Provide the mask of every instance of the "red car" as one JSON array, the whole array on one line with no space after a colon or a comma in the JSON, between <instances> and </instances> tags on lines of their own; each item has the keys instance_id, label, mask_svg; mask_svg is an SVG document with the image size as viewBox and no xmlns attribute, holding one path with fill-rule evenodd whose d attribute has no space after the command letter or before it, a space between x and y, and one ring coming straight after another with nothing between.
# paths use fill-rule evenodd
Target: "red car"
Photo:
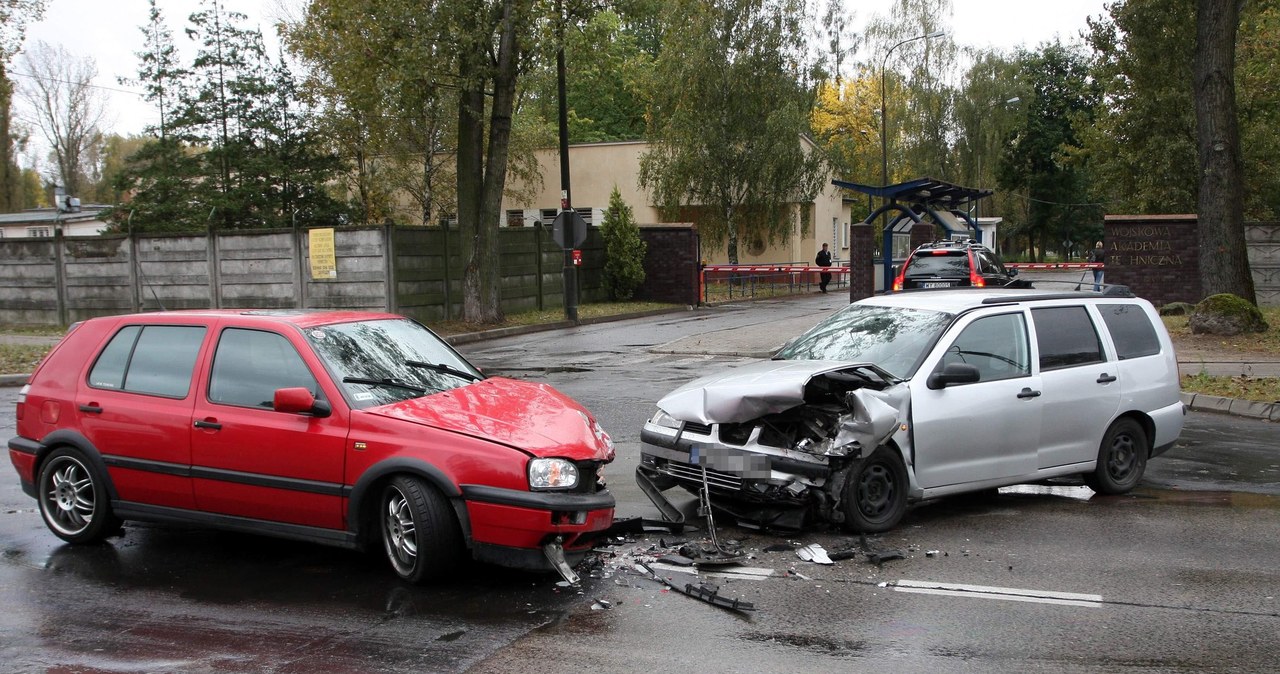
<instances>
[{"instance_id":1,"label":"red car","mask_svg":"<svg viewBox=\"0 0 1280 674\"><path fill-rule=\"evenodd\" d=\"M44 360L18 395L16 436L7 442L24 490L36 499L48 528L70 543L94 542L117 532L123 519L195 524L354 548L380 546L397 575L413 583L442 575L466 556L511 567L565 572L612 523L615 500L603 484L601 467L614 459L613 442L585 408L549 386L485 375L424 326L401 316L376 313L212 310L155 313L96 318L76 324Z\"/></svg>"}]
</instances>

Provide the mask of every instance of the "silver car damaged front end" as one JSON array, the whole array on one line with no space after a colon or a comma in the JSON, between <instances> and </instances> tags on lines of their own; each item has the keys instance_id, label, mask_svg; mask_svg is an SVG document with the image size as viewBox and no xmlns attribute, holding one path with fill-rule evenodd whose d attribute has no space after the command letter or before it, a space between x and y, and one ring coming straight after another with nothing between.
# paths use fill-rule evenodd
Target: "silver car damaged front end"
<instances>
[{"instance_id":1,"label":"silver car damaged front end","mask_svg":"<svg viewBox=\"0 0 1280 674\"><path fill-rule=\"evenodd\" d=\"M641 461L636 474L638 483L667 519L676 519L680 513L660 493L677 485L695 494L706 484L717 509L732 515L742 524L781 529L799 529L812 517L839 524L843 519L840 505L850 467L901 430L909 412L907 387L882 369L866 363L779 360L754 363L687 383L658 401L658 411L645 424L641 438Z\"/></svg>"}]
</instances>

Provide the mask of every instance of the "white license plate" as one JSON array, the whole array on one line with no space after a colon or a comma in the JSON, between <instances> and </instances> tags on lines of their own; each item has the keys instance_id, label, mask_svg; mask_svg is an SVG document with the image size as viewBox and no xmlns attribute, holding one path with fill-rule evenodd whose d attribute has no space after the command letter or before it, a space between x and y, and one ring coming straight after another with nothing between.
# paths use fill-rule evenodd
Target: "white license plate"
<instances>
[{"instance_id":1,"label":"white license plate","mask_svg":"<svg viewBox=\"0 0 1280 674\"><path fill-rule=\"evenodd\" d=\"M921 284L923 288L944 288L953 286L951 282L925 282Z\"/></svg>"}]
</instances>

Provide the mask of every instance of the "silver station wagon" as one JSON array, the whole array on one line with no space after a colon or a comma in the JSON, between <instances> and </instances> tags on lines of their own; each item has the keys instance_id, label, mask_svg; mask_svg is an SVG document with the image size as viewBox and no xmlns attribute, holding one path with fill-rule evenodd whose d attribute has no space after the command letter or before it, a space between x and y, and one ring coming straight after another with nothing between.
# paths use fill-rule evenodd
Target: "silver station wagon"
<instances>
[{"instance_id":1,"label":"silver station wagon","mask_svg":"<svg viewBox=\"0 0 1280 674\"><path fill-rule=\"evenodd\" d=\"M1176 360L1170 339L1152 304L1114 286L1104 293L998 289L906 292L861 300L835 313L784 347L772 360L749 364L691 382L663 397L642 432L642 457L635 476L642 489L669 520L683 517L661 492L677 486L701 496L704 503L748 526L795 530L815 520L839 524L855 532L881 532L897 526L912 501L1074 475L1102 494L1123 494L1138 485L1148 460L1169 449L1179 437L1184 423Z\"/></svg>"}]
</instances>

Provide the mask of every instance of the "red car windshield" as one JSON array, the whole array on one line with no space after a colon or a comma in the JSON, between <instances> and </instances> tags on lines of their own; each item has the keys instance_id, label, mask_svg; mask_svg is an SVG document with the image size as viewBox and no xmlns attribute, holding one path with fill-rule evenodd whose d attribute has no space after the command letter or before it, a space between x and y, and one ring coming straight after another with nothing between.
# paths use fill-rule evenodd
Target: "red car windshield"
<instances>
[{"instance_id":1,"label":"red car windshield","mask_svg":"<svg viewBox=\"0 0 1280 674\"><path fill-rule=\"evenodd\" d=\"M483 374L449 346L420 324L406 319L395 319L332 324L304 329L304 335L337 381L341 382L349 400L355 407L362 408L386 404L460 387L483 378Z\"/></svg>"}]
</instances>

